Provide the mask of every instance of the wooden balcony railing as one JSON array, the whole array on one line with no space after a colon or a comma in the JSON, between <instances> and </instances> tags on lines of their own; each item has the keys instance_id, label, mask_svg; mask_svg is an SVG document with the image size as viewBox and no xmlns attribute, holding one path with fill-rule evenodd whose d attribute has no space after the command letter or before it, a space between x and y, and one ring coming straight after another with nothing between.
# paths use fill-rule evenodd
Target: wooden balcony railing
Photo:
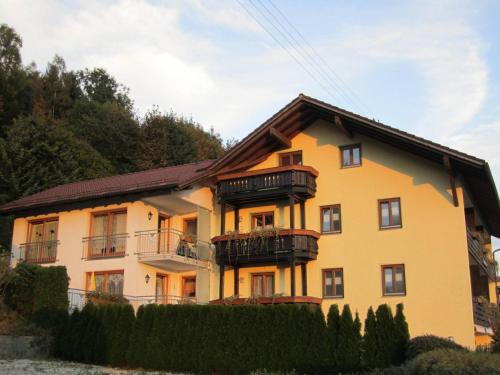
<instances>
[{"instance_id":1,"label":"wooden balcony railing","mask_svg":"<svg viewBox=\"0 0 500 375\"><path fill-rule=\"evenodd\" d=\"M37 264L44 263L52 263L56 261L58 243L57 239L53 241L34 242L21 244L19 248L20 250L19 260Z\"/></svg>"},{"instance_id":2,"label":"wooden balcony railing","mask_svg":"<svg viewBox=\"0 0 500 375\"><path fill-rule=\"evenodd\" d=\"M488 256L488 253L480 236L475 234L467 227L467 236L468 250L471 255L474 259L483 269L492 280L495 280L496 276L496 265L494 261Z\"/></svg>"},{"instance_id":3,"label":"wooden balcony railing","mask_svg":"<svg viewBox=\"0 0 500 375\"><path fill-rule=\"evenodd\" d=\"M162 256L171 256L173 255L188 258L186 259L206 260L210 260L210 244L199 240L195 235L186 233L172 228L141 231L135 233L137 240L137 246L136 253L139 258L144 258Z\"/></svg>"},{"instance_id":4,"label":"wooden balcony railing","mask_svg":"<svg viewBox=\"0 0 500 375\"><path fill-rule=\"evenodd\" d=\"M495 313L496 307L494 304L492 304L480 297L479 298L475 297L477 298L473 298L473 311L474 323L481 326L486 327L492 327L497 318Z\"/></svg>"},{"instance_id":5,"label":"wooden balcony railing","mask_svg":"<svg viewBox=\"0 0 500 375\"><path fill-rule=\"evenodd\" d=\"M286 262L292 253L298 262L316 259L318 250L317 241L320 235L316 232L311 230L293 229L281 229L271 231L264 230L260 233L229 234L215 237L212 240L216 247L216 259L219 264L223 263L227 265L267 263L277 263Z\"/></svg>"},{"instance_id":6,"label":"wooden balcony railing","mask_svg":"<svg viewBox=\"0 0 500 375\"><path fill-rule=\"evenodd\" d=\"M314 168L306 166L287 166L283 167L271 168L240 173L236 173L218 176L218 188L217 193L220 198L229 201L250 201L255 199L280 196L286 194L293 193L306 198L314 196L316 189L316 178L318 173Z\"/></svg>"},{"instance_id":7,"label":"wooden balcony railing","mask_svg":"<svg viewBox=\"0 0 500 375\"><path fill-rule=\"evenodd\" d=\"M125 256L127 239L129 236L126 232L121 234L117 234L86 237L82 239L84 248L83 255L83 259L96 259L110 257L118 257Z\"/></svg>"}]
</instances>

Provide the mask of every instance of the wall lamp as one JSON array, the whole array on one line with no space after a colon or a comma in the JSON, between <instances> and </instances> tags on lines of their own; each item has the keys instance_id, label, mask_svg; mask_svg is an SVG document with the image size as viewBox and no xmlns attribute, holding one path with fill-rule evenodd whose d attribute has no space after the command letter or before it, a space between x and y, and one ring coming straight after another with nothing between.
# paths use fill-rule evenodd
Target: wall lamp
<instances>
[{"instance_id":1,"label":"wall lamp","mask_svg":"<svg viewBox=\"0 0 500 375\"><path fill-rule=\"evenodd\" d=\"M149 211L148 216L148 220L151 221L153 215L151 211Z\"/></svg>"},{"instance_id":2,"label":"wall lamp","mask_svg":"<svg viewBox=\"0 0 500 375\"><path fill-rule=\"evenodd\" d=\"M149 274L146 274L145 279L146 284L148 284L150 280L150 278Z\"/></svg>"}]
</instances>

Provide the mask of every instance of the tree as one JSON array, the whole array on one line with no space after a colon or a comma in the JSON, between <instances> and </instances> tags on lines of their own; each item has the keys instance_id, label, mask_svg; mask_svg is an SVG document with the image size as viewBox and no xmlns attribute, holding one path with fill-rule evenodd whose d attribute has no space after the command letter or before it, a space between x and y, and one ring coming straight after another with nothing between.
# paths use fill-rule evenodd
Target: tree
<instances>
[{"instance_id":1,"label":"tree","mask_svg":"<svg viewBox=\"0 0 500 375\"><path fill-rule=\"evenodd\" d=\"M344 305L340 319L339 324L338 344L336 354L337 369L343 372L354 372L360 369L360 346L361 340L359 318L357 318L357 322L354 321L352 315L349 305Z\"/></svg>"},{"instance_id":2,"label":"tree","mask_svg":"<svg viewBox=\"0 0 500 375\"><path fill-rule=\"evenodd\" d=\"M379 366L383 368L391 365L393 359L395 344L395 327L394 320L390 306L383 304L377 308L376 315L377 325L376 323L377 343L377 354Z\"/></svg>"},{"instance_id":3,"label":"tree","mask_svg":"<svg viewBox=\"0 0 500 375\"><path fill-rule=\"evenodd\" d=\"M327 339L329 350L329 355L332 367L337 368L337 351L339 344L339 335L340 315L337 303L330 306L330 308L327 317Z\"/></svg>"},{"instance_id":4,"label":"tree","mask_svg":"<svg viewBox=\"0 0 500 375\"><path fill-rule=\"evenodd\" d=\"M410 338L408 324L404 315L403 311L404 307L402 303L399 303L396 307L396 313L394 318L395 334L395 344L392 362L393 364L398 365L405 361L405 355L406 351Z\"/></svg>"},{"instance_id":5,"label":"tree","mask_svg":"<svg viewBox=\"0 0 500 375\"><path fill-rule=\"evenodd\" d=\"M367 369L371 369L380 367L377 355L378 348L377 347L377 326L376 317L372 307L371 306L368 310L364 325L364 334L362 342L362 358L363 366Z\"/></svg>"}]
</instances>

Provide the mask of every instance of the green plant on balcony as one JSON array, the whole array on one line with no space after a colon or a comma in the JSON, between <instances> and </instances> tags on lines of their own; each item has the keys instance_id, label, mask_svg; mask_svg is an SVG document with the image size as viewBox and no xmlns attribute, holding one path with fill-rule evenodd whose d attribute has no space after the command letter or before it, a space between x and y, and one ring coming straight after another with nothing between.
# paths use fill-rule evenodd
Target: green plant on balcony
<instances>
[{"instance_id":1,"label":"green plant on balcony","mask_svg":"<svg viewBox=\"0 0 500 375\"><path fill-rule=\"evenodd\" d=\"M86 293L87 301L96 304L104 304L108 303L115 304L127 304L130 302L122 295L96 291L90 291Z\"/></svg>"},{"instance_id":2,"label":"green plant on balcony","mask_svg":"<svg viewBox=\"0 0 500 375\"><path fill-rule=\"evenodd\" d=\"M250 256L250 249L255 249L257 253L263 252L264 248L269 254L269 241L274 238L275 247L278 247L280 239L280 227L270 227L258 227L253 229L249 232L248 237L247 255Z\"/></svg>"}]
</instances>

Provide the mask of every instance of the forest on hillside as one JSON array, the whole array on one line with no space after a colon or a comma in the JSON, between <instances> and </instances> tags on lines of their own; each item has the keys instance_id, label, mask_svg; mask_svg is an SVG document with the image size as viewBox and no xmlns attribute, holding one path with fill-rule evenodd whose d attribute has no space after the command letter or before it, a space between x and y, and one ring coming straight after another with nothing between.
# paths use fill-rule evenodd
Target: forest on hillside
<instances>
[{"instance_id":1,"label":"forest on hillside","mask_svg":"<svg viewBox=\"0 0 500 375\"><path fill-rule=\"evenodd\" d=\"M0 27L0 204L61 184L87 179L160 167L175 165L220 157L235 141L224 141L212 128L208 131L192 120L154 107L141 118L137 115L128 89L102 68L91 67L76 71L68 70L62 57L56 55L45 69L40 69L33 63L24 66L21 57L22 37L12 28L3 23ZM9 249L12 218L0 217L0 248Z\"/></svg>"}]
</instances>

